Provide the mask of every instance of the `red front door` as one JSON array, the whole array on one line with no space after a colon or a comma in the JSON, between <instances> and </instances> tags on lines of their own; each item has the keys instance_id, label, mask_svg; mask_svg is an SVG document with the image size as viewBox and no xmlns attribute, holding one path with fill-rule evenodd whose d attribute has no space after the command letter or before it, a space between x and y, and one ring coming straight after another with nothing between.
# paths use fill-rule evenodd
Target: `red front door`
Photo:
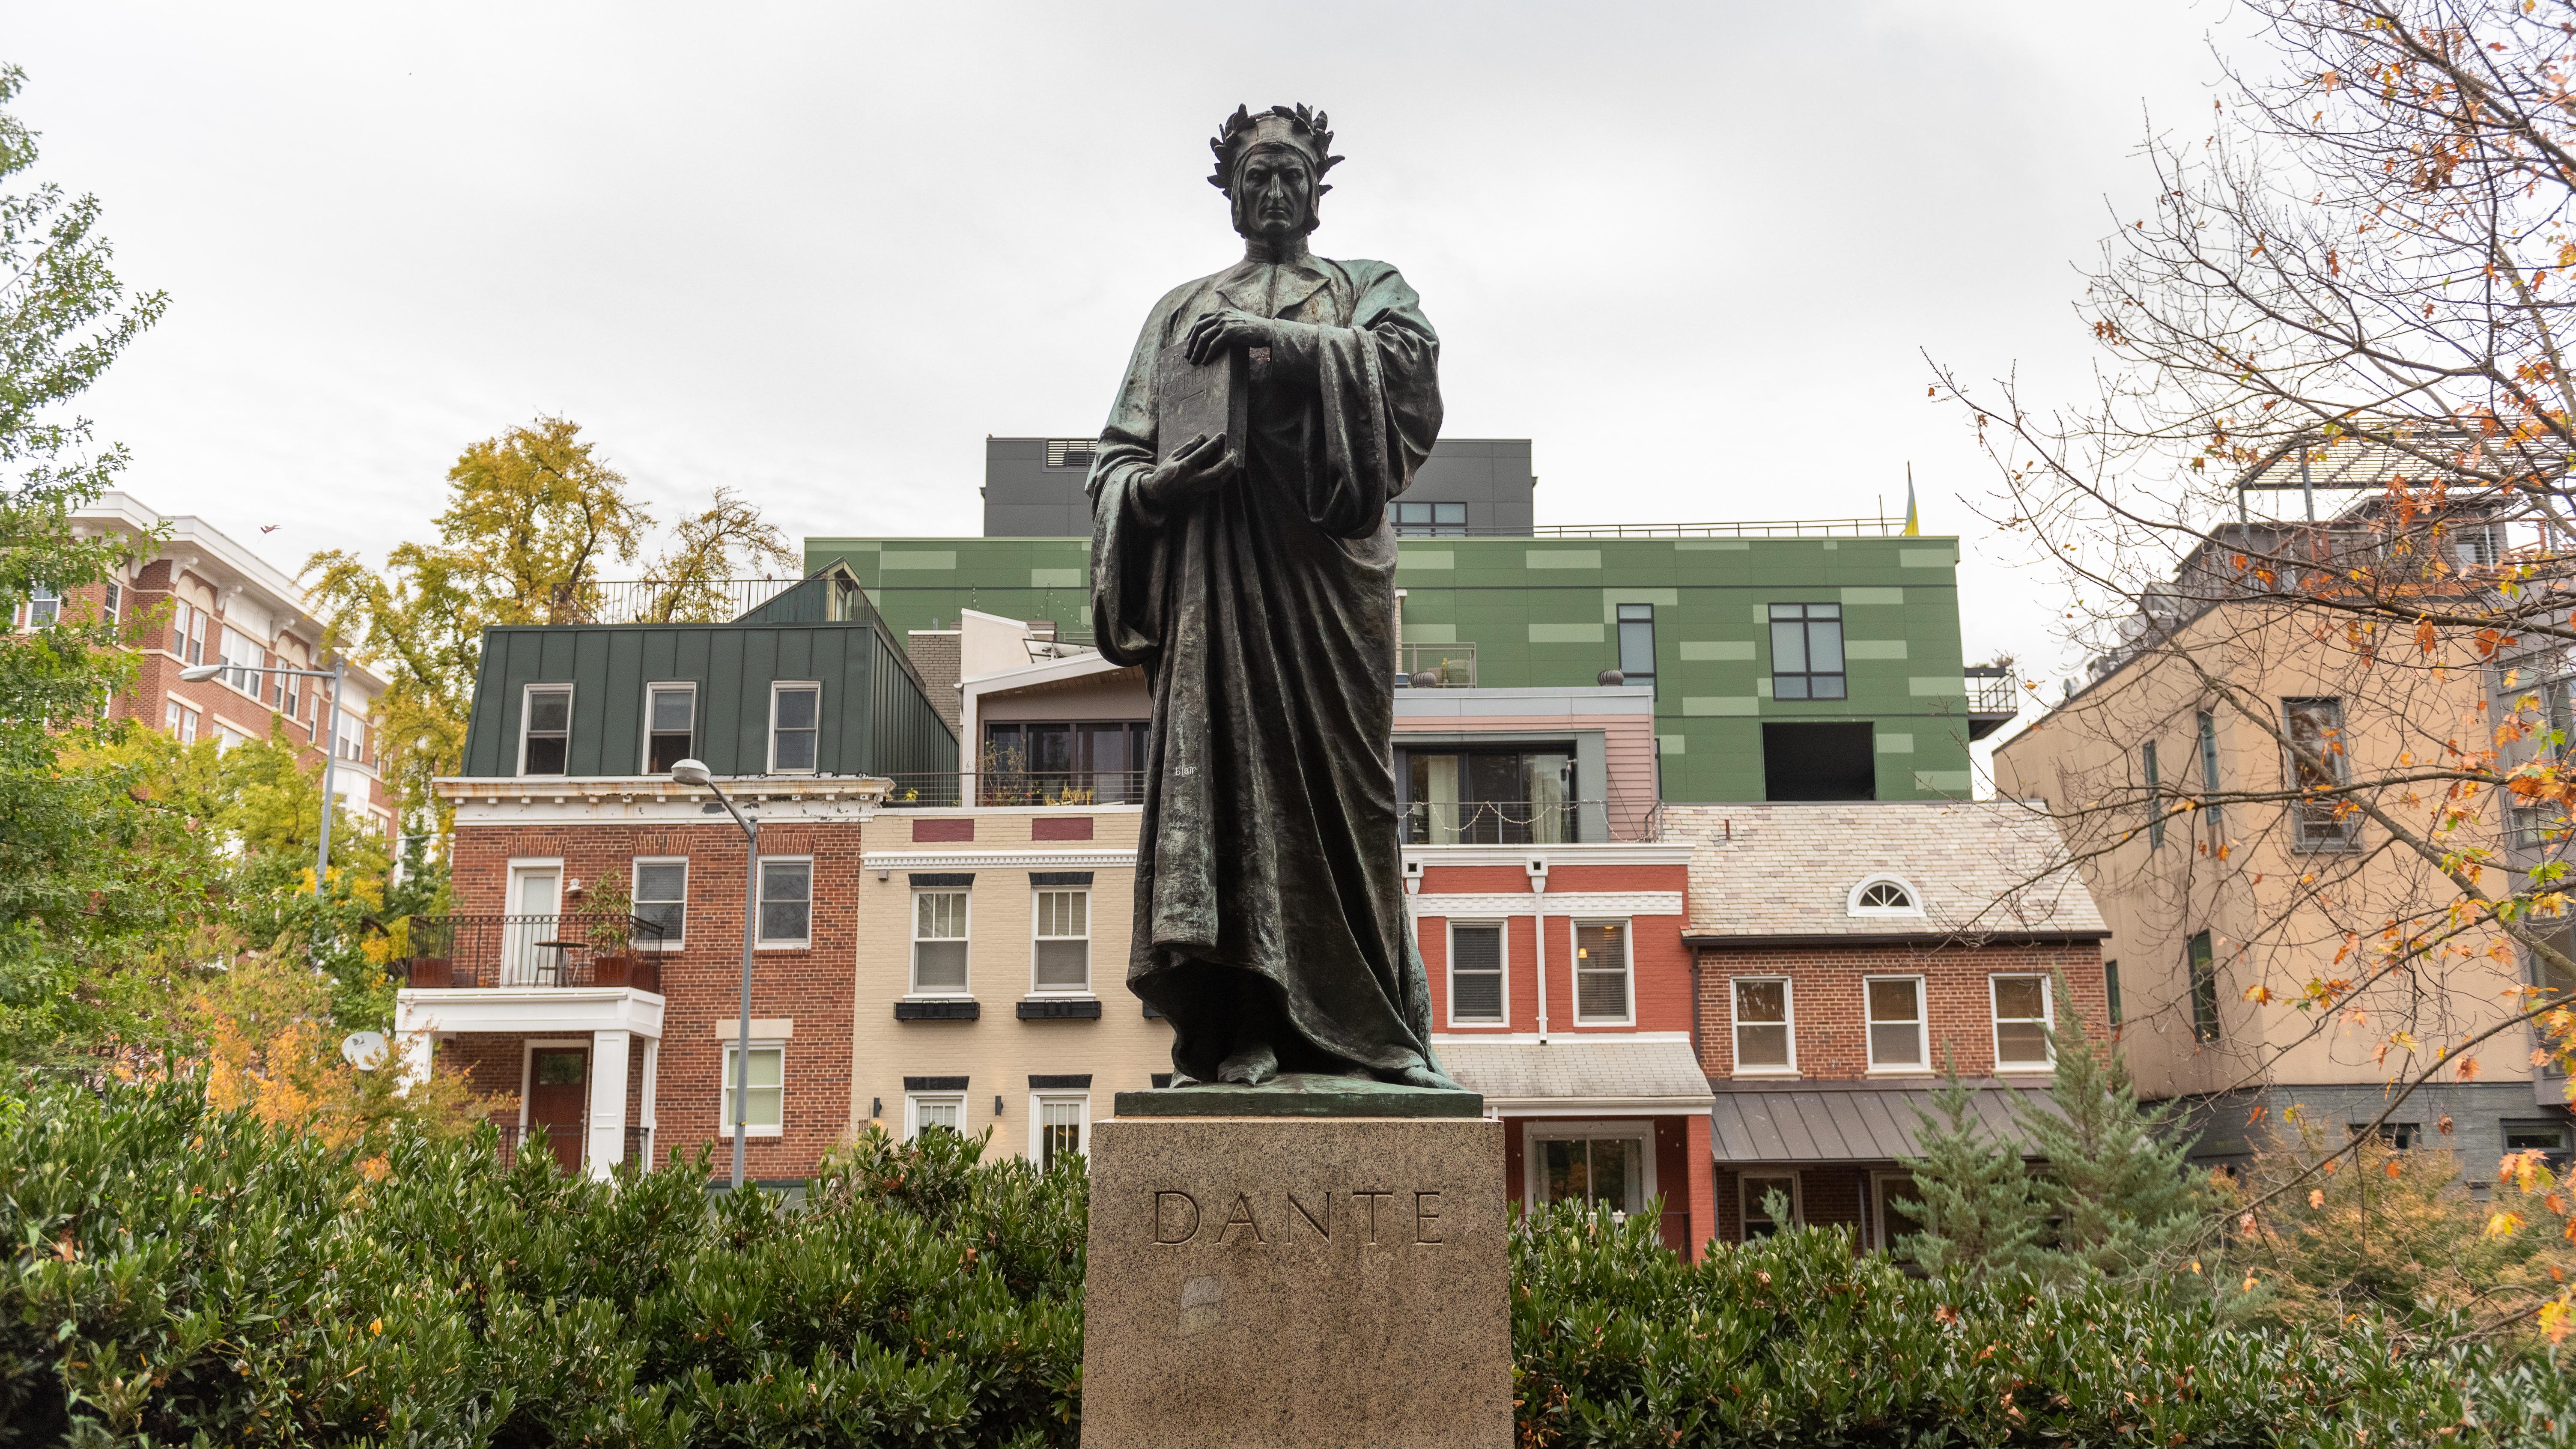
<instances>
[{"instance_id":1,"label":"red front door","mask_svg":"<svg viewBox=\"0 0 2576 1449\"><path fill-rule=\"evenodd\" d=\"M581 1168L586 1110L588 1051L584 1048L536 1050L533 1055L526 1113L531 1132L543 1126L556 1159L567 1173L577 1173Z\"/></svg>"}]
</instances>

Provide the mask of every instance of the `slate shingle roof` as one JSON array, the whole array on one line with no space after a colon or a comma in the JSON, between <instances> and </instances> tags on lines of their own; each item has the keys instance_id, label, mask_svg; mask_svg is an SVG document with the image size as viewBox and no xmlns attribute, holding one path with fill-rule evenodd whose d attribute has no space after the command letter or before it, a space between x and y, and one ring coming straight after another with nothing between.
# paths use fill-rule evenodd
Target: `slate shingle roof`
<instances>
[{"instance_id":1,"label":"slate shingle roof","mask_svg":"<svg viewBox=\"0 0 2576 1449\"><path fill-rule=\"evenodd\" d=\"M2108 927L2076 874L2067 867L2055 824L2015 801L1932 801L1666 805L1666 839L1693 841L1687 934L1696 939L1959 935L1965 937L2051 935L2108 936ZM1877 874L1893 874L1915 889L1924 912L1921 916L1853 916L1847 908L1852 887Z\"/></svg>"}]
</instances>

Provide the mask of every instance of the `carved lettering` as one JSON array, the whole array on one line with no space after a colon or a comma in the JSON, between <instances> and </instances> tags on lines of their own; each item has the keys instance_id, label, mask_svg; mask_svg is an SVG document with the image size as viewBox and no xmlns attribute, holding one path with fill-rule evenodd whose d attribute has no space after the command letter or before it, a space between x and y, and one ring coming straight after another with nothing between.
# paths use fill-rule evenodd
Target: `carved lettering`
<instances>
[{"instance_id":1,"label":"carved lettering","mask_svg":"<svg viewBox=\"0 0 2576 1449\"><path fill-rule=\"evenodd\" d=\"M1220 1246L1225 1242L1227 1233L1237 1226L1248 1226L1256 1243L1265 1243L1266 1239L1258 1225L1248 1194L1240 1191L1233 1209L1220 1231Z\"/></svg>"},{"instance_id":2,"label":"carved lettering","mask_svg":"<svg viewBox=\"0 0 2576 1449\"><path fill-rule=\"evenodd\" d=\"M1322 1197L1323 1215L1321 1220L1301 1202L1292 1191L1287 1194L1288 1205L1294 1214L1303 1217L1316 1232L1329 1243L1330 1231L1329 1225L1331 1200L1329 1192ZM1295 1217L1291 1217L1288 1223L1289 1235L1293 1239Z\"/></svg>"},{"instance_id":3,"label":"carved lettering","mask_svg":"<svg viewBox=\"0 0 2576 1449\"><path fill-rule=\"evenodd\" d=\"M1161 1245L1176 1245L1188 1243L1194 1239L1199 1226L1200 1212L1195 1199L1185 1192L1173 1190L1161 1190L1154 1194L1152 1233L1154 1242ZM1166 1199L1178 1199L1187 1212L1187 1225L1176 1237L1167 1233Z\"/></svg>"},{"instance_id":4,"label":"carved lettering","mask_svg":"<svg viewBox=\"0 0 2576 1449\"><path fill-rule=\"evenodd\" d=\"M1437 1235L1440 1215L1436 1210L1441 1193L1436 1190L1415 1192L1416 1244L1439 1244L1445 1240Z\"/></svg>"},{"instance_id":5,"label":"carved lettering","mask_svg":"<svg viewBox=\"0 0 2576 1449\"><path fill-rule=\"evenodd\" d=\"M1368 1200L1368 1242L1374 1244L1378 1242L1377 1200L1395 1195L1392 1191L1366 1190L1356 1190L1352 1193L1355 1198Z\"/></svg>"}]
</instances>

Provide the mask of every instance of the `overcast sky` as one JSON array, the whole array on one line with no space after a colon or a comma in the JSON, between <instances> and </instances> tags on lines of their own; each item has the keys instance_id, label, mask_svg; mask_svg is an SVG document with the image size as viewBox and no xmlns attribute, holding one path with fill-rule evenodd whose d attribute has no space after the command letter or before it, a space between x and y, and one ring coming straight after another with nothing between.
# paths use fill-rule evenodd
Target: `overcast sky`
<instances>
[{"instance_id":1,"label":"overcast sky","mask_svg":"<svg viewBox=\"0 0 2576 1449\"><path fill-rule=\"evenodd\" d=\"M2070 309L2078 264L2145 187L2134 153L2146 125L2202 126L2224 2L1763 4L849 5L155 6L92 1L0 7L0 55L30 72L20 111L44 135L44 176L98 195L127 280L171 293L171 313L89 397L85 410L136 455L126 486L162 512L202 514L292 571L315 548L382 549L425 532L460 447L544 410L576 418L666 517L730 482L792 534L975 533L984 436L1096 432L1147 306L1167 288L1236 257L1205 140L1236 103L1309 102L1331 112L1341 155L1315 249L1401 266L1440 332L1448 435L1533 438L1541 523L1809 518L1900 508L1911 460L1930 532L1965 532L1966 648L2066 668L2048 629L2058 584L1981 534L1957 498L1990 486L1956 410L1926 400L1926 351L1979 377L2017 366L2038 393L2079 391L2091 354Z\"/></svg>"}]
</instances>

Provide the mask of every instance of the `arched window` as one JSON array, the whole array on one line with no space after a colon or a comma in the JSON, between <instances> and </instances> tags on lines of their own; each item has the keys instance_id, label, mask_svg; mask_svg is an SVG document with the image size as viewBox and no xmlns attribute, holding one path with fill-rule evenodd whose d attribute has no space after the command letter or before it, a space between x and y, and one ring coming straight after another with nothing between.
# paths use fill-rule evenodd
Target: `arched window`
<instances>
[{"instance_id":1,"label":"arched window","mask_svg":"<svg viewBox=\"0 0 2576 1449\"><path fill-rule=\"evenodd\" d=\"M1883 916L1887 915L1922 916L1921 896L1906 880L1890 875L1879 875L1864 879L1852 889L1847 902L1847 913L1858 916Z\"/></svg>"}]
</instances>

